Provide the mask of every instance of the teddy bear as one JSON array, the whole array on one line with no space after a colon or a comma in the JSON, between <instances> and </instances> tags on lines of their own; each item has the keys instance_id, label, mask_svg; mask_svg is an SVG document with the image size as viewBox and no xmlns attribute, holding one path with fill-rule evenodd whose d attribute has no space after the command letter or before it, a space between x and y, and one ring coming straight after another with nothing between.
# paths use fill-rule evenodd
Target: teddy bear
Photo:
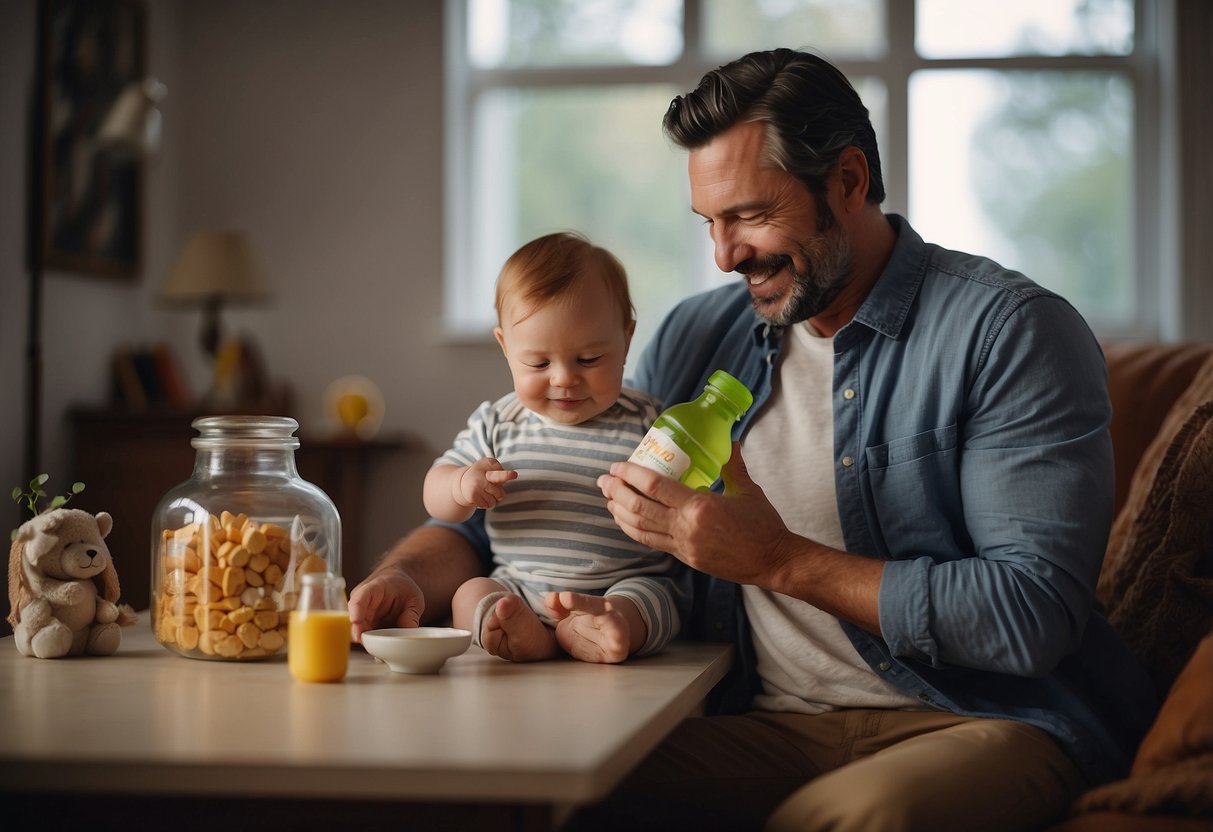
<instances>
[{"instance_id":1,"label":"teddy bear","mask_svg":"<svg viewBox=\"0 0 1213 832\"><path fill-rule=\"evenodd\" d=\"M84 510L59 508L41 513L19 527L13 539L9 561L9 598L11 611L6 620L13 626L16 647L21 654L41 658L54 658L84 654L111 655L117 651L121 641L121 628L137 620L132 607L117 604L121 585L104 539L112 529L113 521L106 511L93 515Z\"/></svg>"}]
</instances>

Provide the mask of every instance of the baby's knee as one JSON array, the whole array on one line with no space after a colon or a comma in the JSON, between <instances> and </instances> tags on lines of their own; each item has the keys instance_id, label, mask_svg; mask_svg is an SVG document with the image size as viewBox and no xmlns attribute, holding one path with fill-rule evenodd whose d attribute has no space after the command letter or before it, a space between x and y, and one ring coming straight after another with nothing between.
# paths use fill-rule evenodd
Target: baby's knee
<instances>
[{"instance_id":1,"label":"baby's knee","mask_svg":"<svg viewBox=\"0 0 1213 832\"><path fill-rule=\"evenodd\" d=\"M476 577L466 581L457 589L452 598L451 604L453 624L457 627L468 629L477 606L481 599L492 593L503 591L504 587L495 580L485 577Z\"/></svg>"}]
</instances>

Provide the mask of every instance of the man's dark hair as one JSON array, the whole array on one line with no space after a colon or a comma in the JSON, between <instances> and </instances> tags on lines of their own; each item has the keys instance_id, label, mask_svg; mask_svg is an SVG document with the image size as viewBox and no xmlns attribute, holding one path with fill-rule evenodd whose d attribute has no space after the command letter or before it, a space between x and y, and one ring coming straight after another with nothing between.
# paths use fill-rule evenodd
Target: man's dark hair
<instances>
[{"instance_id":1,"label":"man's dark hair","mask_svg":"<svg viewBox=\"0 0 1213 832\"><path fill-rule=\"evenodd\" d=\"M826 183L843 149L853 145L862 151L868 161L870 183L866 201L877 204L884 202L885 192L876 139L867 110L848 79L830 63L813 54L784 48L751 53L707 73L694 91L674 98L662 121L666 134L683 149L694 150L740 121L757 121L766 125L766 161L798 178L818 197L825 195Z\"/></svg>"}]
</instances>

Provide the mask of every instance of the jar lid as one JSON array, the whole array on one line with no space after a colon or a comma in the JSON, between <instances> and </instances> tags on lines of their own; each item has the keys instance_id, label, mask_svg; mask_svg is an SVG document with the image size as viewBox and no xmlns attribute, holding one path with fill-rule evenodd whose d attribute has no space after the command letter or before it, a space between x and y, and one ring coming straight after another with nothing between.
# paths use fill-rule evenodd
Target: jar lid
<instances>
[{"instance_id":1,"label":"jar lid","mask_svg":"<svg viewBox=\"0 0 1213 832\"><path fill-rule=\"evenodd\" d=\"M190 425L201 434L190 441L194 448L209 450L233 447L253 447L294 449L300 447L299 439L292 434L300 427L295 419L288 417L252 415L223 415L195 418Z\"/></svg>"}]
</instances>

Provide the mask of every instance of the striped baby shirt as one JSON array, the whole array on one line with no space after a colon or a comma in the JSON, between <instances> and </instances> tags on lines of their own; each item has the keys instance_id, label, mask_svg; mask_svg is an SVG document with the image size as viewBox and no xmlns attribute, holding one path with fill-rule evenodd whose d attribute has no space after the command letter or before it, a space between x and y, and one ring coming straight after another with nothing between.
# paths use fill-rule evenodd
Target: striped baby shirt
<instances>
[{"instance_id":1,"label":"striped baby shirt","mask_svg":"<svg viewBox=\"0 0 1213 832\"><path fill-rule=\"evenodd\" d=\"M627 460L661 410L657 399L626 387L612 406L594 418L575 425L557 424L525 408L513 392L496 401L479 405L447 451L433 463L466 466L487 455L497 458L504 468L516 471L519 476L505 484L506 497L485 515L495 566L492 577L526 588L523 594L537 614L546 619L541 592L569 590L596 595L625 595L636 603L649 631L640 653L657 651L678 633L679 617L675 600L679 594L671 577L677 562L671 556L645 547L625 536L610 514L596 480L613 462Z\"/></svg>"}]
</instances>

